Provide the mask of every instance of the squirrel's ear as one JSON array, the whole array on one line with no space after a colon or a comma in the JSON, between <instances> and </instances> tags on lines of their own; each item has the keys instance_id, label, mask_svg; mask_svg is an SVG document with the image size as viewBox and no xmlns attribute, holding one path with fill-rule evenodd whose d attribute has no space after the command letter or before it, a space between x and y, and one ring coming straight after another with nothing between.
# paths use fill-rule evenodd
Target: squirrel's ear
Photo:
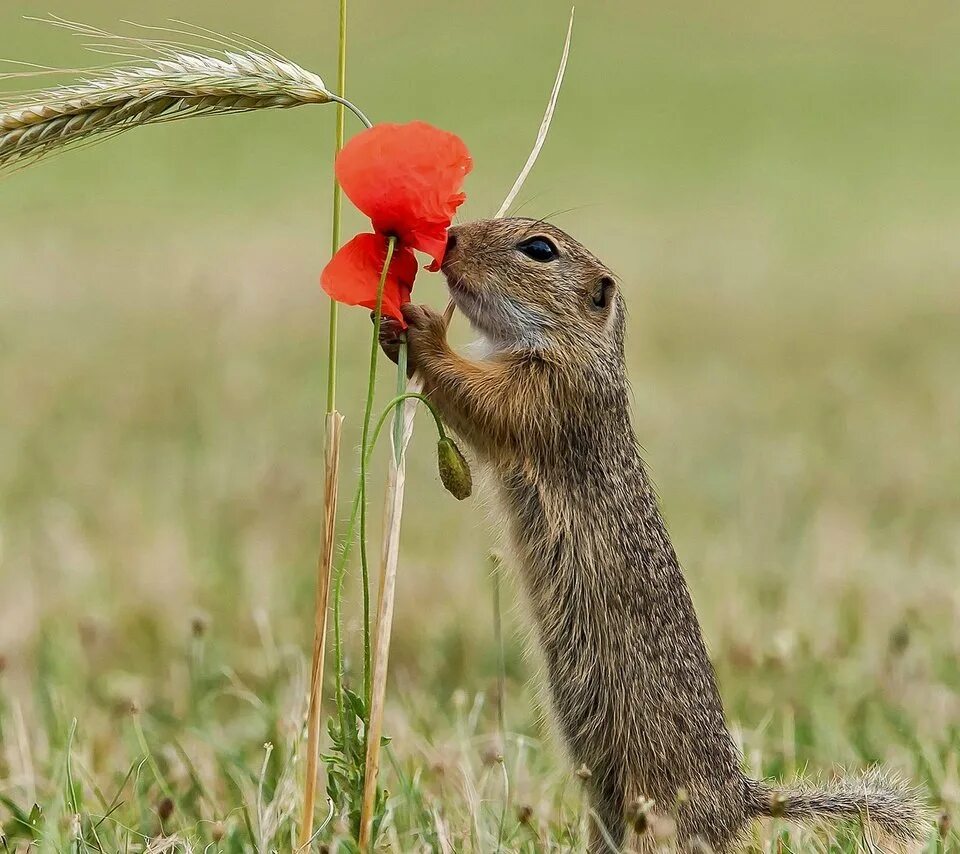
<instances>
[{"instance_id":1,"label":"squirrel's ear","mask_svg":"<svg viewBox=\"0 0 960 854\"><path fill-rule=\"evenodd\" d=\"M593 306L599 310L605 310L609 307L613 300L616 289L615 281L609 276L603 274L596 282L593 287L591 294L591 301Z\"/></svg>"}]
</instances>

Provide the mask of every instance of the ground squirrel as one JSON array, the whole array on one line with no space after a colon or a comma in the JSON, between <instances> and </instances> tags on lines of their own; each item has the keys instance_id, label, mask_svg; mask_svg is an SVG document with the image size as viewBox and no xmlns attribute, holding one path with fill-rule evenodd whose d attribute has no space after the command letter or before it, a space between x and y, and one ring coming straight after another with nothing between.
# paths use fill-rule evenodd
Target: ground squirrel
<instances>
[{"instance_id":1,"label":"ground squirrel","mask_svg":"<svg viewBox=\"0 0 960 854\"><path fill-rule=\"evenodd\" d=\"M448 347L444 317L424 306L405 306L410 365L444 419L492 472L509 522L510 537L545 655L553 709L575 765L583 765L593 814L591 852L618 850L630 834L634 851L653 845L635 834L646 809L673 817L681 848L724 852L736 847L753 818L775 815L798 819L857 818L906 845L923 832L924 808L916 792L878 771L822 790L780 788L748 778L726 724L714 674L688 590L641 457L631 423L624 355L625 304L612 273L592 254L564 232L541 221L517 218L474 222L451 229L443 268L454 302L483 338L482 357L466 359ZM380 338L386 354L395 359L400 326L387 320Z\"/></svg>"}]
</instances>

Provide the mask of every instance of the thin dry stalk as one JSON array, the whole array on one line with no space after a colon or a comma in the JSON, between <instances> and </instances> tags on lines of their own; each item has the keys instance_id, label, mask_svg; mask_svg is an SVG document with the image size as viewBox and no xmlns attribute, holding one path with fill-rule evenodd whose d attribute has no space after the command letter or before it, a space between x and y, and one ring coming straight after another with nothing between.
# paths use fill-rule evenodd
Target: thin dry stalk
<instances>
[{"instance_id":1,"label":"thin dry stalk","mask_svg":"<svg viewBox=\"0 0 960 854\"><path fill-rule=\"evenodd\" d=\"M395 447L388 475L384 519L384 536L382 548L378 610L373 650L374 660L365 765L359 844L360 852L368 851L370 846L378 779L388 663L394 608L400 534L405 486L405 451L413 432L413 415L418 401L408 398L403 407L402 424L403 432L399 450Z\"/></svg>"},{"instance_id":2,"label":"thin dry stalk","mask_svg":"<svg viewBox=\"0 0 960 854\"><path fill-rule=\"evenodd\" d=\"M526 182L539 157L549 133L565 74L571 45L575 10L572 6L559 67L539 130L532 149L524 165L507 195L495 215L495 219L504 217ZM449 300L444 312L449 323L455 311L455 303Z\"/></svg>"},{"instance_id":3,"label":"thin dry stalk","mask_svg":"<svg viewBox=\"0 0 960 854\"><path fill-rule=\"evenodd\" d=\"M322 547L318 560L315 599L315 630L308 711L307 769L304 787L304 804L298 844L300 852L308 849L313 831L313 816L316 794L321 716L321 692L327 632L326 625L329 603L336 529L341 433L343 418L337 411L327 413L326 430L324 506L325 512Z\"/></svg>"},{"instance_id":4,"label":"thin dry stalk","mask_svg":"<svg viewBox=\"0 0 960 854\"><path fill-rule=\"evenodd\" d=\"M158 58L105 70L73 84L27 93L0 102L0 170L34 161L68 147L108 137L136 127L195 116L244 112L268 108L289 108L309 104L320 104L341 100L327 90L322 78L282 58L253 51L225 51L219 56L187 51L163 50Z\"/></svg>"},{"instance_id":5,"label":"thin dry stalk","mask_svg":"<svg viewBox=\"0 0 960 854\"><path fill-rule=\"evenodd\" d=\"M504 216L522 188L539 157L540 153L548 135L565 74L571 44L574 19L575 7L571 7L571 11L560 64L542 122L533 147L525 164L497 212L494 218L500 218Z\"/></svg>"}]
</instances>

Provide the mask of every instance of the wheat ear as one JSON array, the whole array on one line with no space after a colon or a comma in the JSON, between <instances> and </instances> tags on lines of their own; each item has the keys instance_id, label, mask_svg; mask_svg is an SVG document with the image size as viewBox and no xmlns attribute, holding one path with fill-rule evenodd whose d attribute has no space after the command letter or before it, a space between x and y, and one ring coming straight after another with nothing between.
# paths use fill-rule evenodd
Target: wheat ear
<instances>
[{"instance_id":1,"label":"wheat ear","mask_svg":"<svg viewBox=\"0 0 960 854\"><path fill-rule=\"evenodd\" d=\"M254 51L225 51L219 56L187 51L170 51L163 57L146 63L112 68L74 84L25 94L11 101L0 101L0 170L48 156L67 147L122 132L139 126L201 115L235 113L268 108L289 108L308 104L343 103L366 122L360 110L328 91L322 79L292 62Z\"/></svg>"}]
</instances>

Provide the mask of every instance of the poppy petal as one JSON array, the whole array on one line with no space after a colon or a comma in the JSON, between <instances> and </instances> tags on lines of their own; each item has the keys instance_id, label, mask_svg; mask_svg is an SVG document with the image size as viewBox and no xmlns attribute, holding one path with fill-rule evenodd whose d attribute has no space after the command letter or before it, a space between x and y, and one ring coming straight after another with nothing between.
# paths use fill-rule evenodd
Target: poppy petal
<instances>
[{"instance_id":1,"label":"poppy petal","mask_svg":"<svg viewBox=\"0 0 960 854\"><path fill-rule=\"evenodd\" d=\"M447 230L457 209L466 198L460 189L473 164L467 147L459 137L420 121L404 124L379 124L354 136L337 156L336 173L344 191L358 209L370 217L377 232L397 236L402 244L429 254L433 259L432 268L438 268L445 251Z\"/></svg>"},{"instance_id":2,"label":"poppy petal","mask_svg":"<svg viewBox=\"0 0 960 854\"><path fill-rule=\"evenodd\" d=\"M372 309L376 307L378 284L387 253L387 238L380 234L363 233L357 236L341 247L321 273L321 283L324 290L333 300L349 305L359 305ZM385 282L382 303L382 313L397 320L407 327L399 307L409 301L418 266L416 258L409 248L401 246L395 250Z\"/></svg>"}]
</instances>

